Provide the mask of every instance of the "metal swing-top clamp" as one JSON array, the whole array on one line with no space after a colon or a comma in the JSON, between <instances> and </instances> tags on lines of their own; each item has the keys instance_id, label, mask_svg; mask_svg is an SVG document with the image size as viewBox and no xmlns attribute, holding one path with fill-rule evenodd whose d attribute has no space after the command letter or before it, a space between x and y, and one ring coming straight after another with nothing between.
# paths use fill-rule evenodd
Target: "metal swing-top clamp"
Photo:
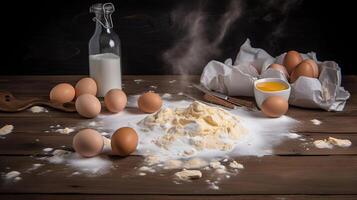
<instances>
[{"instance_id":1,"label":"metal swing-top clamp","mask_svg":"<svg viewBox=\"0 0 357 200\"><path fill-rule=\"evenodd\" d=\"M108 28L113 28L113 24L111 15L115 10L115 8L113 4L111 3L107 3L101 4L103 3L99 3L92 5L90 8L90 12L92 13L99 14L103 15L104 21L105 19L105 25L99 18L98 20L97 16L93 18L93 21L95 21L99 23L105 28L110 29Z\"/></svg>"}]
</instances>

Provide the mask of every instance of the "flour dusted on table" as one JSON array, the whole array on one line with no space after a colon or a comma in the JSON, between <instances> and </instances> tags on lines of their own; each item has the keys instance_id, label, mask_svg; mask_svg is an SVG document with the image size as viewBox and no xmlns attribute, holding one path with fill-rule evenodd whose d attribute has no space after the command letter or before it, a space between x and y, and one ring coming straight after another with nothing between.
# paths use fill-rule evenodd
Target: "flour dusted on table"
<instances>
[{"instance_id":1,"label":"flour dusted on table","mask_svg":"<svg viewBox=\"0 0 357 200\"><path fill-rule=\"evenodd\" d=\"M30 109L31 112L34 113L38 113L47 112L49 111L45 108L41 106L32 106Z\"/></svg>"},{"instance_id":2,"label":"flour dusted on table","mask_svg":"<svg viewBox=\"0 0 357 200\"><path fill-rule=\"evenodd\" d=\"M329 137L328 140L328 142L336 146L343 147L349 147L353 144L352 143L350 140L346 139L338 139L333 137Z\"/></svg>"},{"instance_id":3,"label":"flour dusted on table","mask_svg":"<svg viewBox=\"0 0 357 200\"><path fill-rule=\"evenodd\" d=\"M184 180L189 180L198 179L202 177L202 175L201 171L197 170L181 170L183 171L176 172L175 175L178 179L182 180L186 181Z\"/></svg>"},{"instance_id":4,"label":"flour dusted on table","mask_svg":"<svg viewBox=\"0 0 357 200\"><path fill-rule=\"evenodd\" d=\"M4 175L5 180L7 181L16 182L22 180L21 176L20 178L21 173L17 171L11 171L9 172Z\"/></svg>"},{"instance_id":5,"label":"flour dusted on table","mask_svg":"<svg viewBox=\"0 0 357 200\"><path fill-rule=\"evenodd\" d=\"M12 132L14 128L14 126L12 125L6 125L1 128L0 129L0 136L4 136Z\"/></svg>"},{"instance_id":6,"label":"flour dusted on table","mask_svg":"<svg viewBox=\"0 0 357 200\"><path fill-rule=\"evenodd\" d=\"M245 168L242 164L232 159L238 155L255 156L272 155L274 146L291 137L287 137L289 130L297 124L296 120L285 116L275 119L262 117L260 112L253 112L242 109L226 110L216 106L212 106L184 98L178 94L165 94L161 96L163 103L161 110L153 114L137 113L137 101L140 95L129 96L127 109L119 114L111 115L101 114L96 120L108 132L113 132L124 125L135 129L139 137L138 147L134 155L140 155L145 157L143 163L136 168L138 176L142 176L167 170L173 170L174 184L180 184L185 180L191 180L191 177L204 177L210 189L219 189L219 184L229 178L236 175ZM203 175L195 176L200 173Z\"/></svg>"},{"instance_id":7,"label":"flour dusted on table","mask_svg":"<svg viewBox=\"0 0 357 200\"><path fill-rule=\"evenodd\" d=\"M320 140L316 140L312 143L314 144L316 148L326 148L331 149L335 146L342 147L346 148L351 146L352 144L352 142L350 140L346 139L339 139L332 137L327 138L329 139Z\"/></svg>"},{"instance_id":8,"label":"flour dusted on table","mask_svg":"<svg viewBox=\"0 0 357 200\"><path fill-rule=\"evenodd\" d=\"M237 169L244 169L244 166L242 164L237 162L238 161L232 160L234 161L230 162L229 166L232 168Z\"/></svg>"},{"instance_id":9,"label":"flour dusted on table","mask_svg":"<svg viewBox=\"0 0 357 200\"><path fill-rule=\"evenodd\" d=\"M66 127L62 129L58 129L54 131L62 134L69 134L75 131L75 129Z\"/></svg>"}]
</instances>

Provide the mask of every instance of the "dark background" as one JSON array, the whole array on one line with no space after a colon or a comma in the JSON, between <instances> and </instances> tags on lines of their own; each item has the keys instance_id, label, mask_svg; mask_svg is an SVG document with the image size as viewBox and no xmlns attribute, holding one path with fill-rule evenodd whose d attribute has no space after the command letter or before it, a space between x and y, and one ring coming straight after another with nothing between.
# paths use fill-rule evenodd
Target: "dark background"
<instances>
[{"instance_id":1,"label":"dark background","mask_svg":"<svg viewBox=\"0 0 357 200\"><path fill-rule=\"evenodd\" d=\"M277 55L291 49L303 52L316 51L319 60L334 60L340 64L343 74L357 74L357 70L353 61L356 57L353 50L356 36L354 29L356 16L354 2L346 0L335 1L317 0L293 1L288 8L284 7L289 0L245 0L241 2L243 12L240 18L232 25L220 46L221 54L212 56L201 62L206 63L211 59L223 61L227 58L235 58L241 44L249 37L253 46L265 49L272 55ZM2 24L1 46L3 50L0 75L45 74L88 74L88 42L94 31L95 24L92 20L93 15L89 13L90 5L101 1L68 1L53 0L49 1L10 1L2 2L2 10L1 14ZM225 0L116 0L112 0L117 9L113 16L114 26L122 42L123 74L173 74L172 68L164 62L162 56L165 51L170 48L184 35L184 31L178 31L172 20L172 11L181 6L185 7L188 12L196 9L201 5L208 20L206 30L208 35L214 36L217 21L224 13L229 1ZM191 66L199 69L194 73L199 73L204 66Z\"/></svg>"}]
</instances>

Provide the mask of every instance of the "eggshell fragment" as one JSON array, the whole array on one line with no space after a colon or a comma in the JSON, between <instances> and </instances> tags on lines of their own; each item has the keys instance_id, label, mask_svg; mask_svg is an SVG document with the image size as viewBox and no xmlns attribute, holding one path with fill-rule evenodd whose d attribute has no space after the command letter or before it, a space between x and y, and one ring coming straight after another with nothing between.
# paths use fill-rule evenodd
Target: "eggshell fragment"
<instances>
[{"instance_id":1,"label":"eggshell fragment","mask_svg":"<svg viewBox=\"0 0 357 200\"><path fill-rule=\"evenodd\" d=\"M147 92L145 93L139 97L138 102L138 106L141 111L147 113L153 113L157 111L161 108L162 104L162 100L160 96L157 94L153 92Z\"/></svg>"},{"instance_id":2,"label":"eggshell fragment","mask_svg":"<svg viewBox=\"0 0 357 200\"><path fill-rule=\"evenodd\" d=\"M104 144L103 138L102 138L101 134L96 131L92 129L83 129L76 134L73 139L73 147L75 151L79 154L84 157L92 157L97 155L100 154L103 148Z\"/></svg>"},{"instance_id":3,"label":"eggshell fragment","mask_svg":"<svg viewBox=\"0 0 357 200\"><path fill-rule=\"evenodd\" d=\"M269 96L271 97L267 97L263 102L261 106L261 110L265 115L269 117L276 118L281 116L285 114L288 110L288 103L283 97L277 96Z\"/></svg>"},{"instance_id":4,"label":"eggshell fragment","mask_svg":"<svg viewBox=\"0 0 357 200\"><path fill-rule=\"evenodd\" d=\"M135 151L137 147L138 143L138 136L135 130L129 127L124 127L120 128L112 135L111 142L112 151L114 155L125 156L127 156Z\"/></svg>"},{"instance_id":5,"label":"eggshell fragment","mask_svg":"<svg viewBox=\"0 0 357 200\"><path fill-rule=\"evenodd\" d=\"M82 116L88 118L93 118L97 116L100 113L101 109L101 104L99 100L94 96L90 94L83 94L76 99L75 106L78 113Z\"/></svg>"},{"instance_id":6,"label":"eggshell fragment","mask_svg":"<svg viewBox=\"0 0 357 200\"><path fill-rule=\"evenodd\" d=\"M75 87L76 97L77 97L83 94L90 94L96 96L97 92L97 85L94 79L86 77L87 78L83 78L78 81Z\"/></svg>"},{"instance_id":7,"label":"eggshell fragment","mask_svg":"<svg viewBox=\"0 0 357 200\"><path fill-rule=\"evenodd\" d=\"M275 64L271 64L269 67L269 68L277 70L284 74L287 79L289 76L289 74L284 66L279 64L273 63Z\"/></svg>"},{"instance_id":8,"label":"eggshell fragment","mask_svg":"<svg viewBox=\"0 0 357 200\"><path fill-rule=\"evenodd\" d=\"M108 91L104 98L104 102L106 106L107 109L111 112L116 113L122 111L125 107L127 103L127 97L125 93L122 90L118 89L110 89L112 90Z\"/></svg>"},{"instance_id":9,"label":"eggshell fragment","mask_svg":"<svg viewBox=\"0 0 357 200\"><path fill-rule=\"evenodd\" d=\"M312 66L307 62L301 62L295 69L291 74L290 78L290 82L293 83L301 76L304 76L314 78L314 71Z\"/></svg>"},{"instance_id":10,"label":"eggshell fragment","mask_svg":"<svg viewBox=\"0 0 357 200\"><path fill-rule=\"evenodd\" d=\"M75 95L75 90L72 85L71 85L67 83L60 83L51 89L50 94L50 101L64 104L63 103L71 102L74 99Z\"/></svg>"},{"instance_id":11,"label":"eggshell fragment","mask_svg":"<svg viewBox=\"0 0 357 200\"><path fill-rule=\"evenodd\" d=\"M286 68L288 73L291 74L295 67L301 63L303 59L300 54L296 51L288 51L284 58L283 64Z\"/></svg>"}]
</instances>

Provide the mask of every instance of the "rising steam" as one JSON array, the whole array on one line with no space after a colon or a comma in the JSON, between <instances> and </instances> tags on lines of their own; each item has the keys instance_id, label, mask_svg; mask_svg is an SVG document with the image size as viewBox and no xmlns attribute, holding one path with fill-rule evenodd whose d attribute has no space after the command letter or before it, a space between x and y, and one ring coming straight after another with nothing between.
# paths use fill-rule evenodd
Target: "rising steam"
<instances>
[{"instance_id":1,"label":"rising steam","mask_svg":"<svg viewBox=\"0 0 357 200\"><path fill-rule=\"evenodd\" d=\"M298 7L302 2L302 0L287 0L289 1L281 0L269 0L271 1L267 1L267 4L266 9L270 10L274 9L279 11L279 18L281 19L273 29L271 33L267 35L267 40L269 44L269 46L274 48L279 46L279 40L283 37L284 37L286 32L285 31L286 24L288 20L289 14L293 9ZM274 20L270 17L266 18L266 21L269 21Z\"/></svg>"},{"instance_id":2,"label":"rising steam","mask_svg":"<svg viewBox=\"0 0 357 200\"><path fill-rule=\"evenodd\" d=\"M241 13L241 8L240 1L233 0L229 4L223 16L219 20L217 26L209 28L218 30L213 40L209 40L206 32L210 30L206 27L207 17L204 13L201 6L198 10L195 10L187 13L187 10L182 7L174 11L172 15L173 24L183 30L186 30L186 34L171 48L164 53L163 56L165 62L172 67L174 74L188 74L197 73L206 63L211 56L217 56L221 53L219 46L232 23L234 23L239 17Z\"/></svg>"},{"instance_id":3,"label":"rising steam","mask_svg":"<svg viewBox=\"0 0 357 200\"><path fill-rule=\"evenodd\" d=\"M179 39L173 47L164 52L163 57L164 62L172 68L174 74L179 74L183 75L188 74L195 74L200 73L202 69L212 57L216 57L220 55L221 51L219 47L232 24L239 19L243 10L241 0L231 0L227 6L225 13L220 18L215 26L209 25L208 27L207 16L204 11L204 7L200 4L199 8L191 11L184 7L180 7L172 12L172 20L174 27L177 27L177 31L184 31L184 36ZM271 32L266 34L266 40L270 46L278 46L277 44L279 39L284 36L284 30L288 17L290 11L298 6L303 0L261 0L256 10L260 10L267 11L269 14L262 19L268 22L275 21L277 17L280 19L274 27ZM216 31L213 39L209 39L207 32L213 33L211 31ZM278 15L274 16L271 11L278 11ZM253 24L255 20L261 20L261 18L257 18L251 21Z\"/></svg>"}]
</instances>

